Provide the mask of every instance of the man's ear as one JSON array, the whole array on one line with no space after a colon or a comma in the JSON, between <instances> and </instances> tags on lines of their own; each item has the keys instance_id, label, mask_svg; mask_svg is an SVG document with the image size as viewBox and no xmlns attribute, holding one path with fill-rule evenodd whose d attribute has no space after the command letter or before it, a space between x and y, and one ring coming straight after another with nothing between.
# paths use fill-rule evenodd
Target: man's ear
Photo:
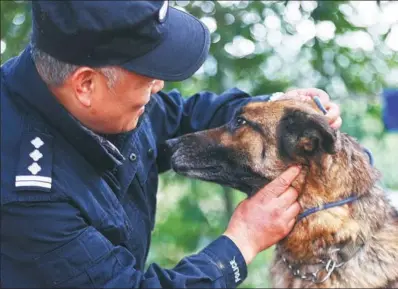
<instances>
[{"instance_id":1,"label":"man's ear","mask_svg":"<svg viewBox=\"0 0 398 289\"><path fill-rule=\"evenodd\" d=\"M315 114L311 114L298 110L287 109L279 124L277 131L278 149L281 156L287 158L294 160L298 157L302 157L306 159L310 157L319 156L323 153L333 154L336 153L336 136L335 132L328 123L325 117Z\"/></svg>"},{"instance_id":2,"label":"man's ear","mask_svg":"<svg viewBox=\"0 0 398 289\"><path fill-rule=\"evenodd\" d=\"M94 80L97 73L91 68L87 67L80 67L73 73L70 80L73 87L74 92L77 99L83 106L87 107L91 107L92 98L92 94L94 90Z\"/></svg>"}]
</instances>

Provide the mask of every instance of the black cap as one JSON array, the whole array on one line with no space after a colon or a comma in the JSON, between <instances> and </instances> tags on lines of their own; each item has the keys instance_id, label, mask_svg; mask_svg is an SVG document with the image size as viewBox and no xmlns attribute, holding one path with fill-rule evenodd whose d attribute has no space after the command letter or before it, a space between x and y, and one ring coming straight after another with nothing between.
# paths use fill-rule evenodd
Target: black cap
<instances>
[{"instance_id":1,"label":"black cap","mask_svg":"<svg viewBox=\"0 0 398 289\"><path fill-rule=\"evenodd\" d=\"M32 1L33 23L32 43L41 50L62 61L72 64L83 66L99 67L113 65L120 66L130 71L153 78L170 81L179 81L188 78L198 70L205 60L208 54L210 43L210 37L208 29L196 18L184 12L169 6L167 1L75 1L36 1Z\"/></svg>"}]
</instances>

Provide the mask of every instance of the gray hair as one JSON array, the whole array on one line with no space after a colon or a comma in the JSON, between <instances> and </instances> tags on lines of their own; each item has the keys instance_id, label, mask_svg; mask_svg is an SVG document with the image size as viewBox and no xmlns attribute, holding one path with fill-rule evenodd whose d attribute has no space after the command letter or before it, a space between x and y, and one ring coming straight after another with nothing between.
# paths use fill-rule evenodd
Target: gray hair
<instances>
[{"instance_id":1,"label":"gray hair","mask_svg":"<svg viewBox=\"0 0 398 289\"><path fill-rule=\"evenodd\" d=\"M59 86L63 84L68 77L80 67L76 65L70 64L59 60L53 57L45 52L34 46L32 46L32 52L31 50L33 61L34 61L38 71L44 82L48 85L55 86ZM119 71L116 67L108 66L107 67L93 68L94 69L101 72L108 80L108 87L111 88L114 86L118 78Z\"/></svg>"}]
</instances>

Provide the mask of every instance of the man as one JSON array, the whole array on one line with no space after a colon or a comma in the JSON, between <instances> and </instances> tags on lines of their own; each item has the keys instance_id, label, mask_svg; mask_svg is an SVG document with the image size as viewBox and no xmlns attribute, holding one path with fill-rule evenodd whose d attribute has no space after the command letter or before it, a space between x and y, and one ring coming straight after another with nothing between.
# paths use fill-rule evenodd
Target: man
<instances>
[{"instance_id":1,"label":"man","mask_svg":"<svg viewBox=\"0 0 398 289\"><path fill-rule=\"evenodd\" d=\"M289 186L299 172L300 168L291 168L251 198L244 201L237 208L225 233L199 252L182 260L173 269L166 269L152 263L145 272L144 267L150 243L150 235L154 224L158 173L169 169L167 154L160 146L165 140L186 133L220 125L228 121L236 108L250 101L268 100L266 96L252 97L236 88L219 95L202 91L185 101L177 91L163 93L163 81L179 81L189 77L204 63L209 47L209 32L198 20L159 1L32 1L33 31L31 43L22 53L2 66L1 110L2 116L1 158L2 162L1 183L2 196L1 283L3 287L67 287L71 288L94 287L98 288L155 287L181 288L186 287L237 287L247 276L247 266L258 253L276 243L291 230L298 212L297 192ZM337 128L342 124L337 106L329 102L325 92L314 89L292 91L288 94L307 97L319 94L328 108L331 125Z\"/></svg>"}]
</instances>

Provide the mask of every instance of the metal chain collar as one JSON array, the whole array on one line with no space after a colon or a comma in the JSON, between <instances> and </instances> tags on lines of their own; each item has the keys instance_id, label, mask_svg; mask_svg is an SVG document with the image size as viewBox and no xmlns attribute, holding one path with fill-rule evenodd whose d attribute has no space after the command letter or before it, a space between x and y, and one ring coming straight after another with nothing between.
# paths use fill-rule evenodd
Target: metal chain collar
<instances>
[{"instance_id":1,"label":"metal chain collar","mask_svg":"<svg viewBox=\"0 0 398 289\"><path fill-rule=\"evenodd\" d=\"M306 264L301 263L293 265L290 264L285 257L282 257L283 262L285 263L290 270L293 276L301 279L306 281L310 281L316 284L322 283L329 279L334 270L344 265L348 261L343 261L338 263L334 260L330 258L326 260L321 260L317 263L309 265L320 265L320 268L313 272L304 272L301 267ZM334 253L340 251L339 247L332 252Z\"/></svg>"}]
</instances>

